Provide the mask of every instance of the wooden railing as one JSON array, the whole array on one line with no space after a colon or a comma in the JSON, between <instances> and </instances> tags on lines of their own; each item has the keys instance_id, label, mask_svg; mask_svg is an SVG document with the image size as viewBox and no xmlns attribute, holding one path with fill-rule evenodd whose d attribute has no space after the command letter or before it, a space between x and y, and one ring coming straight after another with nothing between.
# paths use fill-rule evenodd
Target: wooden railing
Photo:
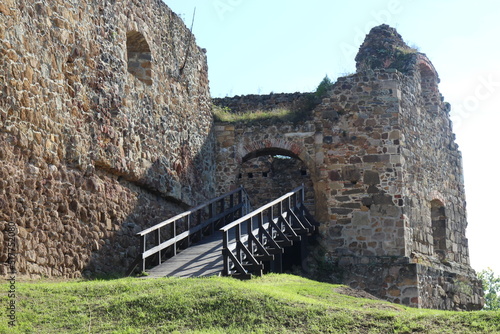
<instances>
[{"instance_id":1,"label":"wooden railing","mask_svg":"<svg viewBox=\"0 0 500 334\"><path fill-rule=\"evenodd\" d=\"M156 225L142 231L137 234L140 238L141 242L141 254L139 260L142 261L142 271L146 271L146 259L153 256L157 257L157 265L161 264L163 256L166 251L170 247L170 255L174 256L178 253L178 248L182 243L185 249L190 245L193 238L201 239L204 233L213 234L215 229L228 222L230 222L246 214L250 209L250 205L247 194L244 189L241 187L237 189L200 205Z\"/></svg>"},{"instance_id":2,"label":"wooden railing","mask_svg":"<svg viewBox=\"0 0 500 334\"><path fill-rule=\"evenodd\" d=\"M263 262L274 260L275 255L283 253L284 247L291 246L295 240L301 240L301 235L311 233L317 224L307 210L304 204L304 186L300 186L285 195L221 228L223 235L223 275L244 278L248 278L252 275L262 275Z\"/></svg>"}]
</instances>

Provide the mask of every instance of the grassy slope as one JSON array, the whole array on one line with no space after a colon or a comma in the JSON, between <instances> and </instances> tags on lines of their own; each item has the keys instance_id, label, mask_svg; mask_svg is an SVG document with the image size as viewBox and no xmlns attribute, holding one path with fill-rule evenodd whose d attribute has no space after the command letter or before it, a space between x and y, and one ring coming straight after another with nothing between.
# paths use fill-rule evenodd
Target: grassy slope
<instances>
[{"instance_id":1,"label":"grassy slope","mask_svg":"<svg viewBox=\"0 0 500 334\"><path fill-rule=\"evenodd\" d=\"M356 298L338 294L334 291L337 286L313 281L290 275L269 275L248 281L240 281L228 278L190 279L140 279L134 278L105 281L90 281L55 283L17 283L17 306L18 326L13 330L7 327L5 312L0 312L0 333L309 333L500 333L500 312L448 312L412 309L379 301ZM2 305L2 311L7 303L6 284L0 286Z\"/></svg>"}]
</instances>

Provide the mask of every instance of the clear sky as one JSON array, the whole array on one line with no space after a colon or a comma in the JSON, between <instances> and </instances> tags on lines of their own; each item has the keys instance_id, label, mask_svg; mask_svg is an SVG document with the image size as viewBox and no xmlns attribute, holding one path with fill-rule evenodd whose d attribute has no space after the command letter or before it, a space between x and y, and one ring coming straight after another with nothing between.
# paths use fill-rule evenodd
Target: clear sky
<instances>
[{"instance_id":1,"label":"clear sky","mask_svg":"<svg viewBox=\"0 0 500 334\"><path fill-rule=\"evenodd\" d=\"M500 220L499 216L500 198L500 1L496 0L358 0L346 1L324 0L164 0L190 27L194 8L196 12L193 30L199 46L207 49L211 92L213 97L253 94L313 91L326 74L334 81L337 77L355 72L354 58L365 36L372 27L384 23L396 28L410 46L416 47L431 59L441 78L440 91L452 106L451 115L457 142L463 155L468 217L468 235L472 267L478 271L490 266L500 275Z\"/></svg>"}]
</instances>

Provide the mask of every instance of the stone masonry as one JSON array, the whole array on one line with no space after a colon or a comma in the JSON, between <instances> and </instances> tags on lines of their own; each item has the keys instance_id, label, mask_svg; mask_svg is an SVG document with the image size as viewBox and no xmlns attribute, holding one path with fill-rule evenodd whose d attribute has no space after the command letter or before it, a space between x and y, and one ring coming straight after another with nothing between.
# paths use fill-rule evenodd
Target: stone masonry
<instances>
[{"instance_id":1,"label":"stone masonry","mask_svg":"<svg viewBox=\"0 0 500 334\"><path fill-rule=\"evenodd\" d=\"M389 301L417 307L471 310L481 308L483 303L481 285L470 266L467 240L465 235L466 219L461 157L454 139L449 117L450 105L444 102L438 88L439 77L429 58L406 45L393 28L383 25L372 30L361 47L357 57L357 73L339 78L318 106L305 118L294 123L279 120L248 123L216 124L218 147L217 169L219 193L233 187L246 177L249 159L284 155L301 163L313 186L313 195L316 219L321 222L319 239L320 247L315 248L315 259L311 258L311 275L361 288ZM259 105L271 97L237 97L246 106ZM254 182L266 194L273 183L246 178L245 183ZM252 175L266 174L267 166L254 164ZM235 97L215 101L222 106L234 105Z\"/></svg>"},{"instance_id":2,"label":"stone masonry","mask_svg":"<svg viewBox=\"0 0 500 334\"><path fill-rule=\"evenodd\" d=\"M213 123L206 56L182 21L161 0L39 0L3 0L0 4L0 229L0 261L7 261L8 226L16 225L17 274L28 277L77 277L87 274L123 272L139 254L137 232L196 204L244 184L257 206L304 183L308 189L305 199L320 224L318 242L309 259L310 275L364 289L389 301L417 307L469 310L482 307L482 289L469 263L468 245L465 233L467 223L461 157L454 139L448 113L450 108L438 91L438 75L427 56L408 47L396 31L385 25L373 28L356 57L357 73L339 78L324 98L311 104L310 94L279 94L221 99L215 103L239 111L290 107L304 117L293 121L274 119L244 123ZM7 266L0 266L0 275L7 275Z\"/></svg>"},{"instance_id":3,"label":"stone masonry","mask_svg":"<svg viewBox=\"0 0 500 334\"><path fill-rule=\"evenodd\" d=\"M18 275L34 277L47 276L77 277L85 273L104 273L123 272L137 256L139 244L136 233L214 195L214 162L215 158L206 56L180 18L159 0L82 1L54 0L31 1L21 0L2 0L0 7L0 231L0 259L5 262L6 228L8 221L17 224ZM0 274L6 274L2 265Z\"/></svg>"}]
</instances>

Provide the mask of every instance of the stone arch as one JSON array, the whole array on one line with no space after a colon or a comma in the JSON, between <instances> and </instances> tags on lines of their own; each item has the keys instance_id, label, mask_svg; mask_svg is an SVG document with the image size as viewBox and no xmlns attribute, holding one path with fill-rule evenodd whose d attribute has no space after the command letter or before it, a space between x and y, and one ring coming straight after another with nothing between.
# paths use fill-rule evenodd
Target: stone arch
<instances>
[{"instance_id":1,"label":"stone arch","mask_svg":"<svg viewBox=\"0 0 500 334\"><path fill-rule=\"evenodd\" d=\"M315 183L317 178L312 161L307 154L303 152L298 144L288 142L280 140L274 140L273 144L281 144L275 146L271 145L271 141L254 142L246 146L240 151L237 183L245 187L251 198L254 206L259 206L264 204L268 201L283 195L283 193L303 184L305 185L306 191L306 200L307 206L313 215L316 211L315 203L316 205Z\"/></svg>"},{"instance_id":2,"label":"stone arch","mask_svg":"<svg viewBox=\"0 0 500 334\"><path fill-rule=\"evenodd\" d=\"M144 35L137 31L129 31L127 34L127 39L126 43L127 47L127 70L139 80L147 85L152 85L152 59L150 47Z\"/></svg>"},{"instance_id":3,"label":"stone arch","mask_svg":"<svg viewBox=\"0 0 500 334\"><path fill-rule=\"evenodd\" d=\"M279 138L270 139L255 141L243 145L239 148L237 156L237 160L241 163L244 158L248 160L253 155L260 155L273 154L265 152L282 152L275 154L284 155L288 155L291 157L295 157L300 158L301 154L303 154L303 149L296 143Z\"/></svg>"},{"instance_id":4,"label":"stone arch","mask_svg":"<svg viewBox=\"0 0 500 334\"><path fill-rule=\"evenodd\" d=\"M446 244L446 225L447 221L446 214L446 210L444 205L442 201L437 199L431 200L431 226L433 239L434 253L443 260L446 256L447 249Z\"/></svg>"},{"instance_id":5,"label":"stone arch","mask_svg":"<svg viewBox=\"0 0 500 334\"><path fill-rule=\"evenodd\" d=\"M283 156L291 158L300 159L299 156L291 151L282 148L272 147L267 147L251 152L250 152L241 158L241 162L243 163L248 161L249 160L260 157L261 156L271 155L278 156Z\"/></svg>"}]
</instances>

